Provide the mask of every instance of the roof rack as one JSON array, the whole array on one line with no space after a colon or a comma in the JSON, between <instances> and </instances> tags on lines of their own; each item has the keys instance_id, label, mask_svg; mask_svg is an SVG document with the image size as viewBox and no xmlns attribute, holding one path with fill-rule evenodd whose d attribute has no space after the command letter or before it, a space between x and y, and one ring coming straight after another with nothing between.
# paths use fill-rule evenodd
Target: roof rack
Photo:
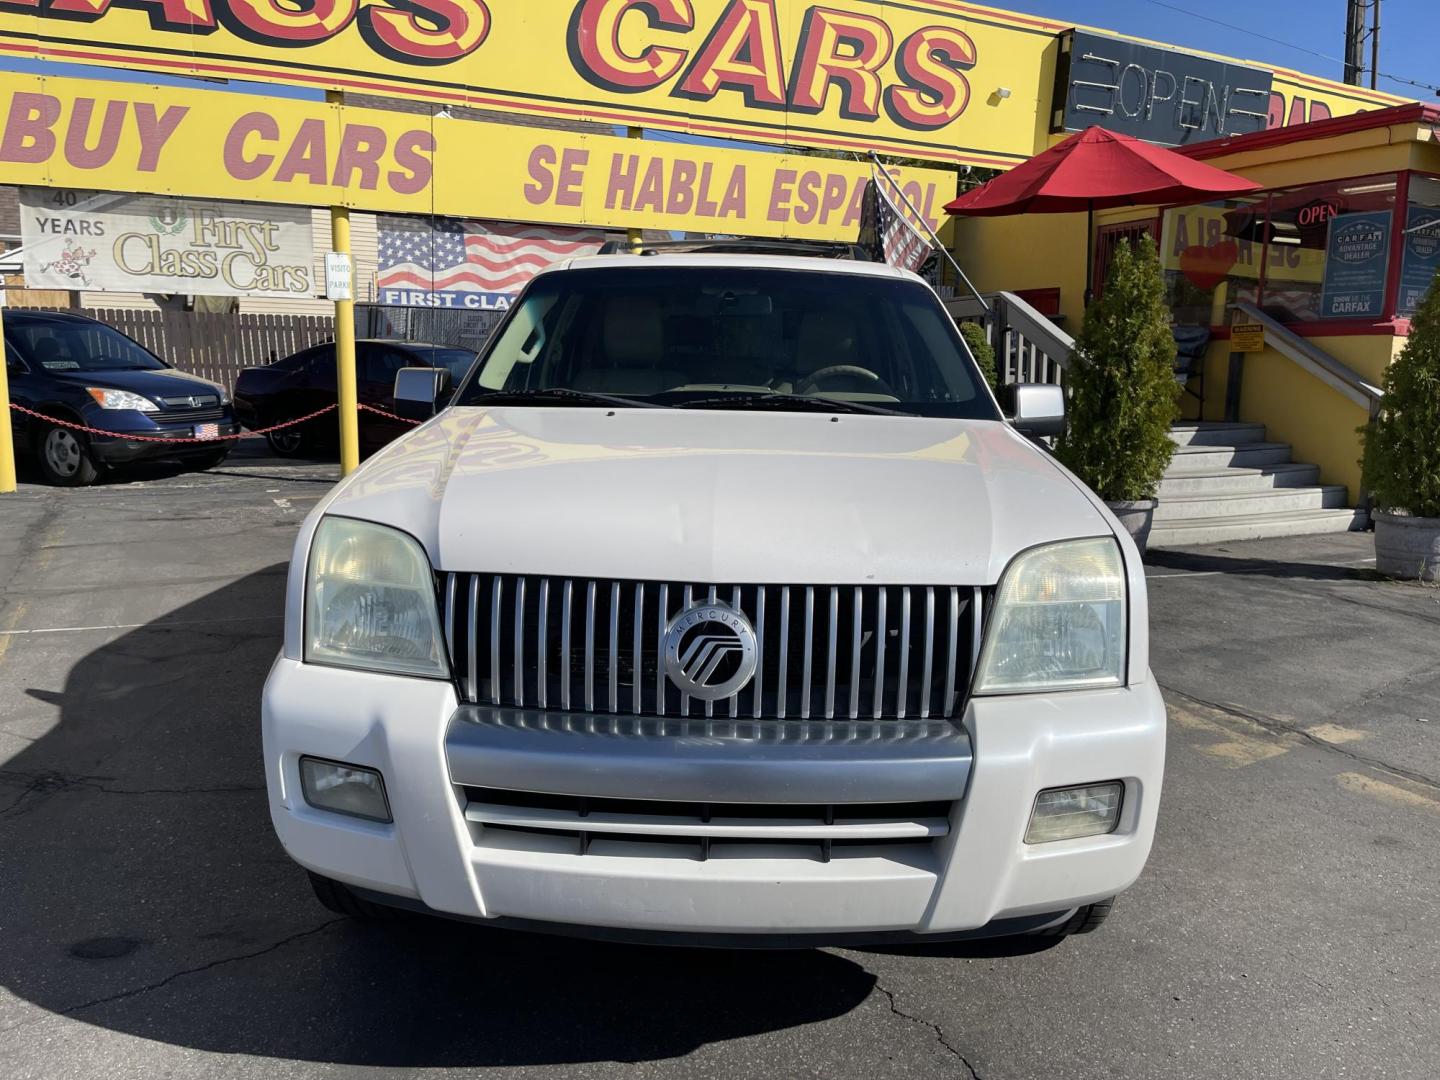
<instances>
[{"instance_id":1,"label":"roof rack","mask_svg":"<svg viewBox=\"0 0 1440 1080\"><path fill-rule=\"evenodd\" d=\"M600 248L599 255L635 254L642 256L665 254L732 254L783 255L840 259L867 262L873 261L869 253L858 244L839 242L763 240L741 239L716 239L712 240L689 240L645 241L637 246L628 241L609 241Z\"/></svg>"}]
</instances>

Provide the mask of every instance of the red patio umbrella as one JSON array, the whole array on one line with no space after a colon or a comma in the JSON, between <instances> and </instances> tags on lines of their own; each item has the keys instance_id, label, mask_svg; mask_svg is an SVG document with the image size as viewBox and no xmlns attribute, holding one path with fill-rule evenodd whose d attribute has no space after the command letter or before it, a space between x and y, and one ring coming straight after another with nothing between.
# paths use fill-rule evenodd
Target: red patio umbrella
<instances>
[{"instance_id":1,"label":"red patio umbrella","mask_svg":"<svg viewBox=\"0 0 1440 1080\"><path fill-rule=\"evenodd\" d=\"M1259 190L1261 185L1136 138L1104 130L1097 125L1068 138L1009 171L959 197L944 207L950 214L968 216L1000 216L1024 213L1056 213L1087 211L1086 304L1090 300L1092 273L1091 239L1093 210L1131 205L1160 205L1239 195Z\"/></svg>"}]
</instances>

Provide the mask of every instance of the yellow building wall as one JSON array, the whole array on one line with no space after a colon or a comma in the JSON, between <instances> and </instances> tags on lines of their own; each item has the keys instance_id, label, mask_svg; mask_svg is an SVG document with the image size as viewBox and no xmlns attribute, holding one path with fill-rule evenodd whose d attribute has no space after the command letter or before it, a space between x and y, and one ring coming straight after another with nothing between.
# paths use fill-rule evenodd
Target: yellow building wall
<instances>
[{"instance_id":1,"label":"yellow building wall","mask_svg":"<svg viewBox=\"0 0 1440 1080\"><path fill-rule=\"evenodd\" d=\"M1368 421L1368 412L1272 348L1262 353L1245 355L1239 405L1239 420L1266 425L1268 441L1290 443L1296 461L1320 465L1321 483L1346 485L1351 502L1357 501L1361 487L1361 442L1357 430ZM1381 334L1310 338L1306 340L1378 386L1387 367L1403 347L1406 340ZM1213 342L1207 356L1205 419L1223 420L1230 355L1229 341ZM1193 399L1186 397L1186 418L1194 417Z\"/></svg>"}]
</instances>

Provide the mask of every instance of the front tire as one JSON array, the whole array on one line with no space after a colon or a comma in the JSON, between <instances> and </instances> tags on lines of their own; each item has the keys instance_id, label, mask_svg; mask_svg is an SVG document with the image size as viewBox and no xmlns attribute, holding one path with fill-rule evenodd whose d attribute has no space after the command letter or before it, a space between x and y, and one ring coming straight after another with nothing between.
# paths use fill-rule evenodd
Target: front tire
<instances>
[{"instance_id":1,"label":"front tire","mask_svg":"<svg viewBox=\"0 0 1440 1080\"><path fill-rule=\"evenodd\" d=\"M37 459L42 476L49 485L63 487L80 487L92 484L100 474L88 438L83 432L52 424L41 431L37 441Z\"/></svg>"},{"instance_id":2,"label":"front tire","mask_svg":"<svg viewBox=\"0 0 1440 1080\"><path fill-rule=\"evenodd\" d=\"M1113 907L1116 897L1110 897L1081 907L1066 921L1058 925L1039 931L1039 935L1060 938L1094 932L1106 921Z\"/></svg>"},{"instance_id":3,"label":"front tire","mask_svg":"<svg viewBox=\"0 0 1440 1080\"><path fill-rule=\"evenodd\" d=\"M369 921L376 921L394 919L397 914L395 910L372 902L358 895L342 883L307 871L312 888L317 899L326 909L340 916Z\"/></svg>"},{"instance_id":4,"label":"front tire","mask_svg":"<svg viewBox=\"0 0 1440 1080\"><path fill-rule=\"evenodd\" d=\"M268 433L264 437L273 452L279 456L286 457L299 457L306 451L308 441L304 432L297 427L291 427Z\"/></svg>"}]
</instances>

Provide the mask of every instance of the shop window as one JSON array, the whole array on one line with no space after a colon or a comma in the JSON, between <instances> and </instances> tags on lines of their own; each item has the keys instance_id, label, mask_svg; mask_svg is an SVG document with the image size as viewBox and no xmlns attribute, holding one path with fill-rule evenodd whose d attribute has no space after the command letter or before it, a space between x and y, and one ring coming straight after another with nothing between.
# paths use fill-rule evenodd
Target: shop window
<instances>
[{"instance_id":1,"label":"shop window","mask_svg":"<svg viewBox=\"0 0 1440 1080\"><path fill-rule=\"evenodd\" d=\"M1384 319L1398 178L1389 174L1281 190L1271 193L1264 239L1268 242L1262 308L1279 321L1299 323L1345 320L1377 320Z\"/></svg>"},{"instance_id":2,"label":"shop window","mask_svg":"<svg viewBox=\"0 0 1440 1080\"><path fill-rule=\"evenodd\" d=\"M1135 243L1145 236L1154 236L1154 224L1151 219L1101 226L1097 231L1092 277L1094 294L1097 298L1103 295L1111 259L1118 245L1123 242Z\"/></svg>"},{"instance_id":3,"label":"shop window","mask_svg":"<svg viewBox=\"0 0 1440 1080\"><path fill-rule=\"evenodd\" d=\"M1229 324L1228 308L1240 301L1254 302L1258 299L1264 252L1263 243L1265 196L1257 196L1170 209L1164 213L1160 254L1167 299L1176 327L1217 327Z\"/></svg>"},{"instance_id":4,"label":"shop window","mask_svg":"<svg viewBox=\"0 0 1440 1080\"><path fill-rule=\"evenodd\" d=\"M1409 180L1409 198L1403 233L1403 244L1396 315L1407 319L1414 315L1440 269L1440 179L1412 174Z\"/></svg>"}]
</instances>

